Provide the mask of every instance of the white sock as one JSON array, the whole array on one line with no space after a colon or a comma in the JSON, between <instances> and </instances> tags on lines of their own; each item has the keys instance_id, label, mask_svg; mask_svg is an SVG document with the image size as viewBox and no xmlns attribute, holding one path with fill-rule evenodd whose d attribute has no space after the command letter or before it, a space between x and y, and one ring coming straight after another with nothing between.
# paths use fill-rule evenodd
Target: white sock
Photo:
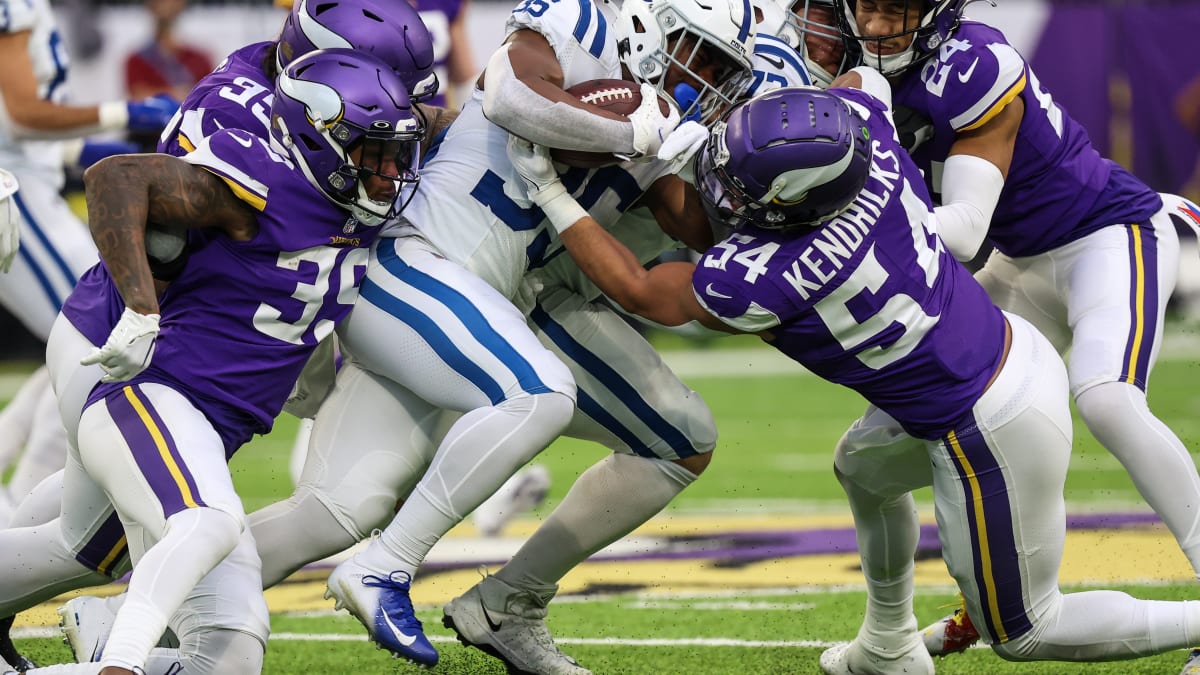
<instances>
[{"instance_id":1,"label":"white sock","mask_svg":"<svg viewBox=\"0 0 1200 675\"><path fill-rule=\"evenodd\" d=\"M917 626L913 610L913 582L914 558L919 538L919 522L914 499L909 492L896 497L885 498L862 489L854 482L835 471L847 495L853 515L860 558L867 585L867 610L858 636L870 643L873 651L884 653L907 646Z\"/></svg>"},{"instance_id":2,"label":"white sock","mask_svg":"<svg viewBox=\"0 0 1200 675\"><path fill-rule=\"evenodd\" d=\"M239 541L241 524L235 517L213 508L199 507L184 510L168 517L166 529L159 541L150 546L138 561L128 587L126 599L118 611L103 654L102 664L130 668L143 666L151 650L166 630L168 618L178 610L200 580L233 550Z\"/></svg>"},{"instance_id":3,"label":"white sock","mask_svg":"<svg viewBox=\"0 0 1200 675\"><path fill-rule=\"evenodd\" d=\"M1112 382L1094 386L1078 395L1076 404L1081 416L1096 439L1118 459L1129 474L1139 492L1172 532L1196 573L1200 577L1200 476L1189 452L1176 435L1149 410L1144 393L1134 385L1120 382Z\"/></svg>"},{"instance_id":4,"label":"white sock","mask_svg":"<svg viewBox=\"0 0 1200 675\"><path fill-rule=\"evenodd\" d=\"M551 392L506 400L497 406L473 410L460 417L449 430L426 473L381 536L356 557L357 562L371 570L385 575L393 571L404 571L412 575L432 547L441 537L490 496L512 475L557 437L569 421L574 411L574 402L562 393Z\"/></svg>"},{"instance_id":5,"label":"white sock","mask_svg":"<svg viewBox=\"0 0 1200 675\"><path fill-rule=\"evenodd\" d=\"M594 553L625 535L657 514L678 494L695 480L696 476L681 466L670 461L623 454L610 454L581 474L562 501L508 563L497 572L496 576L513 586L530 589L555 584L569 571Z\"/></svg>"},{"instance_id":6,"label":"white sock","mask_svg":"<svg viewBox=\"0 0 1200 675\"><path fill-rule=\"evenodd\" d=\"M269 588L280 582L308 563L319 560L349 548L359 541L359 537L347 530L307 486L301 485L289 499L274 503L248 515L248 520L262 563L263 588Z\"/></svg>"}]
</instances>

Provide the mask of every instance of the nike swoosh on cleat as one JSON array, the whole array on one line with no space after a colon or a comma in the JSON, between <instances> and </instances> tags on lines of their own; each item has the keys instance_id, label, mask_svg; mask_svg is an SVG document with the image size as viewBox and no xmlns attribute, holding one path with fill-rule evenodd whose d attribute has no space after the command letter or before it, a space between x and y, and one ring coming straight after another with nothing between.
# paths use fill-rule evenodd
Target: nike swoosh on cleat
<instances>
[{"instance_id":1,"label":"nike swoosh on cleat","mask_svg":"<svg viewBox=\"0 0 1200 675\"><path fill-rule=\"evenodd\" d=\"M486 621L490 629L494 632L498 632L502 626L502 622L498 623L493 620L481 600L479 603Z\"/></svg>"},{"instance_id":2,"label":"nike swoosh on cleat","mask_svg":"<svg viewBox=\"0 0 1200 675\"><path fill-rule=\"evenodd\" d=\"M408 647L415 643L416 639L415 635L411 636L406 634L397 627L391 620L386 612L381 611L386 624L402 645Z\"/></svg>"}]
</instances>

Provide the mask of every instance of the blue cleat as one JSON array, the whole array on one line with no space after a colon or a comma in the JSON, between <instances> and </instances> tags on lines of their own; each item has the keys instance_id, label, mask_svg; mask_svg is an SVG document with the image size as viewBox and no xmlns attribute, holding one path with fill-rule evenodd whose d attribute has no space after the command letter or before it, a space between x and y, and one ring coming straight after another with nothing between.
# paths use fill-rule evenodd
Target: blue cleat
<instances>
[{"instance_id":1,"label":"blue cleat","mask_svg":"<svg viewBox=\"0 0 1200 675\"><path fill-rule=\"evenodd\" d=\"M341 564L330 574L325 599L335 598L335 608L347 610L367 628L370 638L380 647L386 649L396 656L426 667L433 666L438 662L438 653L424 634L421 622L416 618L410 598L411 575L402 571L393 572L385 577L374 574L351 558Z\"/></svg>"}]
</instances>

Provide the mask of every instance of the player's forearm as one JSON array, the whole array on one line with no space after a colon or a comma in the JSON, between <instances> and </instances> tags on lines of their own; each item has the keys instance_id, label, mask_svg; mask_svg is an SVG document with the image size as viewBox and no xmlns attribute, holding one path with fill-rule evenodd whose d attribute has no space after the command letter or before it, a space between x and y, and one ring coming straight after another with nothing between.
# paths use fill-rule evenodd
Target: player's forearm
<instances>
[{"instance_id":1,"label":"player's forearm","mask_svg":"<svg viewBox=\"0 0 1200 675\"><path fill-rule=\"evenodd\" d=\"M670 326L669 318L660 317L656 312L656 294L647 271L632 252L590 217L585 217L559 234L568 251L584 273L594 282L601 291L626 311Z\"/></svg>"},{"instance_id":2,"label":"player's forearm","mask_svg":"<svg viewBox=\"0 0 1200 675\"><path fill-rule=\"evenodd\" d=\"M148 167L144 162L132 161L127 155L104 159L85 171L84 178L89 227L98 250L119 292L127 307L141 314L158 314L157 293L145 250L145 233L149 210L150 183L145 173Z\"/></svg>"},{"instance_id":3,"label":"player's forearm","mask_svg":"<svg viewBox=\"0 0 1200 675\"><path fill-rule=\"evenodd\" d=\"M21 140L58 140L76 138L96 133L123 129L128 119L125 102L116 102L94 106L72 106L60 105L38 99L30 102L8 104L7 109L15 137Z\"/></svg>"},{"instance_id":4,"label":"player's forearm","mask_svg":"<svg viewBox=\"0 0 1200 675\"><path fill-rule=\"evenodd\" d=\"M552 83L534 78L532 84L518 77L508 57L509 46L497 50L490 61L484 75L483 112L489 120L513 134L543 146L572 150L631 154L634 150L634 133L632 124L602 110L590 110Z\"/></svg>"}]
</instances>

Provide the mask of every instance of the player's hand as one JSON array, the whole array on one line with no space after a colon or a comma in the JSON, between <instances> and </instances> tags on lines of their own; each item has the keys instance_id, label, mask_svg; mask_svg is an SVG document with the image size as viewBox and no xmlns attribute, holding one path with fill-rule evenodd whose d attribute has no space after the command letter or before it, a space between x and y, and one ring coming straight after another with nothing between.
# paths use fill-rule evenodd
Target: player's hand
<instances>
[{"instance_id":1,"label":"player's hand","mask_svg":"<svg viewBox=\"0 0 1200 675\"><path fill-rule=\"evenodd\" d=\"M100 380L104 382L116 382L129 380L144 370L150 363L154 352L156 339L159 333L160 314L141 314L126 308L103 346L94 349L80 361L81 365L99 365L106 373Z\"/></svg>"},{"instance_id":2,"label":"player's hand","mask_svg":"<svg viewBox=\"0 0 1200 675\"><path fill-rule=\"evenodd\" d=\"M677 127L664 141L657 154L658 159L668 163L668 172L672 174L678 173L687 166L708 140L710 134L708 129L697 121L686 121Z\"/></svg>"},{"instance_id":3,"label":"player's hand","mask_svg":"<svg viewBox=\"0 0 1200 675\"><path fill-rule=\"evenodd\" d=\"M16 177L7 170L0 169L0 272L6 273L9 269L19 250L19 235L21 220L14 196L18 189L18 183Z\"/></svg>"},{"instance_id":4,"label":"player's hand","mask_svg":"<svg viewBox=\"0 0 1200 675\"><path fill-rule=\"evenodd\" d=\"M634 152L630 159L651 158L656 156L663 143L680 122L680 113L674 104L669 104L669 114L665 115L661 112L659 92L653 85L641 83L641 104L628 118L633 127L633 144Z\"/></svg>"},{"instance_id":5,"label":"player's hand","mask_svg":"<svg viewBox=\"0 0 1200 675\"><path fill-rule=\"evenodd\" d=\"M565 191L558 174L549 156L548 150L543 146L534 144L523 138L510 134L507 149L508 156L514 168L524 181L529 199L539 206Z\"/></svg>"},{"instance_id":6,"label":"player's hand","mask_svg":"<svg viewBox=\"0 0 1200 675\"><path fill-rule=\"evenodd\" d=\"M180 102L165 94L161 94L138 101L127 101L128 120L126 125L128 130L136 132L144 132L159 133L164 129L180 107Z\"/></svg>"},{"instance_id":7,"label":"player's hand","mask_svg":"<svg viewBox=\"0 0 1200 675\"><path fill-rule=\"evenodd\" d=\"M530 200L541 209L554 228L560 233L585 217L587 213L564 187L545 147L533 144L527 140L510 134L507 149L508 156L514 168L524 181Z\"/></svg>"}]
</instances>

